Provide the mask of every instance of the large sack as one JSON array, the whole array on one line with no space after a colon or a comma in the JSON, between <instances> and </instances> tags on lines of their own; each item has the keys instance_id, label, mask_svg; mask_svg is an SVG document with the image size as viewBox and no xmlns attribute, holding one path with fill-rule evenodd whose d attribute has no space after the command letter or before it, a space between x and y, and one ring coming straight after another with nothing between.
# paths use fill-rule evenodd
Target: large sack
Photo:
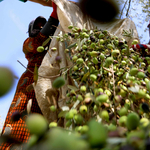
<instances>
[{"instance_id":1,"label":"large sack","mask_svg":"<svg viewBox=\"0 0 150 150\"><path fill-rule=\"evenodd\" d=\"M56 121L58 120L57 115L59 113L59 109L57 112L51 112L49 107L54 104L60 109L64 106L66 106L67 97L66 99L67 84L68 85L72 85L73 83L71 79L67 78L66 83L63 87L58 90L52 88L52 82L53 82L55 78L59 76L59 70L62 68L70 67L71 66L71 62L69 62L66 56L65 49L66 48L64 42L57 41L56 38L53 38L50 45L49 51L45 56L40 67L39 68L39 77L36 86L34 85L37 100L43 114L48 120L49 122ZM137 31L134 22L129 19L128 18L115 20L109 23L99 22L96 21L91 19L87 16L82 13L77 5L70 2L66 0L54 0L54 2L58 5L57 10L58 16L60 23L54 35L55 36L56 36L61 33L62 35L66 32L71 32L68 28L69 25L74 25L82 29L85 28L89 29L93 29L97 27L99 29L106 30L110 31L110 33L114 34L120 38L125 38L125 39L128 43L129 47L131 45L131 41L134 39L139 39ZM123 29L126 30L133 29L133 38L127 37L122 36ZM62 57L62 60L60 64L56 64L55 59L58 55ZM58 51L52 51L51 48L56 46L57 50Z\"/></svg>"}]
</instances>

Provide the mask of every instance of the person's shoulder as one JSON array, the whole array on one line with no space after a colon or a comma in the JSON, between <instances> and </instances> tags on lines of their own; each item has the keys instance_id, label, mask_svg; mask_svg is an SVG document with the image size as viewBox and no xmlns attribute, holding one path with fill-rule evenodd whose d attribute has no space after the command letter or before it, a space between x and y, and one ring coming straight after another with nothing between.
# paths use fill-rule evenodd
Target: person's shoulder
<instances>
[{"instance_id":1,"label":"person's shoulder","mask_svg":"<svg viewBox=\"0 0 150 150\"><path fill-rule=\"evenodd\" d=\"M37 41L41 40L44 40L48 38L49 37L43 34L44 33L39 32L35 38L35 41L39 40Z\"/></svg>"},{"instance_id":2,"label":"person's shoulder","mask_svg":"<svg viewBox=\"0 0 150 150\"><path fill-rule=\"evenodd\" d=\"M33 41L34 38L30 37L29 37L24 41L23 45L26 45L32 41Z\"/></svg>"},{"instance_id":3,"label":"person's shoulder","mask_svg":"<svg viewBox=\"0 0 150 150\"><path fill-rule=\"evenodd\" d=\"M34 42L35 38L34 37L30 37L25 40L23 45L23 49L28 49L28 51L33 51L34 47Z\"/></svg>"}]
</instances>

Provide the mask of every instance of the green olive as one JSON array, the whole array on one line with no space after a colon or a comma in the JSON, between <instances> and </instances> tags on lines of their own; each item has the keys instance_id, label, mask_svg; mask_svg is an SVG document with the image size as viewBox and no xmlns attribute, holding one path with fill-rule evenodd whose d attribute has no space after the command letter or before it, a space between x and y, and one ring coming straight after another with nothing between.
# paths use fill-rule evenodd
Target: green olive
<instances>
[{"instance_id":1,"label":"green olive","mask_svg":"<svg viewBox=\"0 0 150 150\"><path fill-rule=\"evenodd\" d=\"M37 52L43 52L44 51L44 47L43 46L39 46L37 49Z\"/></svg>"},{"instance_id":2,"label":"green olive","mask_svg":"<svg viewBox=\"0 0 150 150\"><path fill-rule=\"evenodd\" d=\"M82 105L82 107L81 105L79 110L81 114L86 114L87 112L87 106L86 105Z\"/></svg>"},{"instance_id":3,"label":"green olive","mask_svg":"<svg viewBox=\"0 0 150 150\"><path fill-rule=\"evenodd\" d=\"M52 85L54 88L58 88L62 87L65 83L65 81L63 77L59 77L57 78L53 81Z\"/></svg>"},{"instance_id":4,"label":"green olive","mask_svg":"<svg viewBox=\"0 0 150 150\"><path fill-rule=\"evenodd\" d=\"M138 68L132 68L130 71L130 75L133 76L135 76L138 72Z\"/></svg>"},{"instance_id":5,"label":"green olive","mask_svg":"<svg viewBox=\"0 0 150 150\"><path fill-rule=\"evenodd\" d=\"M84 60L82 58L78 58L76 61L77 64L83 64Z\"/></svg>"},{"instance_id":6,"label":"green olive","mask_svg":"<svg viewBox=\"0 0 150 150\"><path fill-rule=\"evenodd\" d=\"M107 121L108 123L109 119L109 116L108 111L104 110L100 113L100 117L103 118L101 119Z\"/></svg>"},{"instance_id":7,"label":"green olive","mask_svg":"<svg viewBox=\"0 0 150 150\"><path fill-rule=\"evenodd\" d=\"M57 123L56 122L52 122L49 124L49 128L57 127Z\"/></svg>"},{"instance_id":8,"label":"green olive","mask_svg":"<svg viewBox=\"0 0 150 150\"><path fill-rule=\"evenodd\" d=\"M101 95L100 95L96 97L96 101L100 102L103 103L101 102L106 102L108 99L108 95L107 94L103 94Z\"/></svg>"},{"instance_id":9,"label":"green olive","mask_svg":"<svg viewBox=\"0 0 150 150\"><path fill-rule=\"evenodd\" d=\"M137 76L139 79L143 79L145 77L145 73L142 72L138 72Z\"/></svg>"},{"instance_id":10,"label":"green olive","mask_svg":"<svg viewBox=\"0 0 150 150\"><path fill-rule=\"evenodd\" d=\"M85 92L86 90L86 86L81 86L80 89L81 92Z\"/></svg>"},{"instance_id":11,"label":"green olive","mask_svg":"<svg viewBox=\"0 0 150 150\"><path fill-rule=\"evenodd\" d=\"M107 57L105 61L106 65L111 65L112 64L114 60L113 57Z\"/></svg>"},{"instance_id":12,"label":"green olive","mask_svg":"<svg viewBox=\"0 0 150 150\"><path fill-rule=\"evenodd\" d=\"M129 113L127 117L126 125L129 130L133 130L137 128L139 124L140 120L140 119L138 115L139 114L137 114L133 112L134 113Z\"/></svg>"},{"instance_id":13,"label":"green olive","mask_svg":"<svg viewBox=\"0 0 150 150\"><path fill-rule=\"evenodd\" d=\"M100 53L96 51L92 51L91 53L90 51L90 55L94 57L97 57L99 54Z\"/></svg>"},{"instance_id":14,"label":"green olive","mask_svg":"<svg viewBox=\"0 0 150 150\"><path fill-rule=\"evenodd\" d=\"M48 128L48 123L46 119L40 114L38 114L34 113L34 114L29 115L26 120L26 123L27 127L29 130L31 134L36 134L34 135L40 136L45 133Z\"/></svg>"},{"instance_id":15,"label":"green olive","mask_svg":"<svg viewBox=\"0 0 150 150\"><path fill-rule=\"evenodd\" d=\"M1 67L0 68L0 97L4 95L8 92L10 92L8 91L12 88L14 81L14 76L12 72L9 68Z\"/></svg>"}]
</instances>

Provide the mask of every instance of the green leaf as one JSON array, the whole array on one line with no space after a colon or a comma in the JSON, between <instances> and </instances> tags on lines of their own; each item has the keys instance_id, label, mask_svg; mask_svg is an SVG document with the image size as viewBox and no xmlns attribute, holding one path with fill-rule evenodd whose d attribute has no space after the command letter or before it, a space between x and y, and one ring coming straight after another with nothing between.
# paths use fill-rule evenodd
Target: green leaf
<instances>
[{"instance_id":1,"label":"green leaf","mask_svg":"<svg viewBox=\"0 0 150 150\"><path fill-rule=\"evenodd\" d=\"M67 47L67 49L69 49L76 46L76 42L72 44Z\"/></svg>"},{"instance_id":2,"label":"green leaf","mask_svg":"<svg viewBox=\"0 0 150 150\"><path fill-rule=\"evenodd\" d=\"M81 49L81 44L80 39L77 39L77 44L79 49Z\"/></svg>"},{"instance_id":3,"label":"green leaf","mask_svg":"<svg viewBox=\"0 0 150 150\"><path fill-rule=\"evenodd\" d=\"M79 87L79 86L76 80L74 79L73 78L74 84L78 89Z\"/></svg>"},{"instance_id":4,"label":"green leaf","mask_svg":"<svg viewBox=\"0 0 150 150\"><path fill-rule=\"evenodd\" d=\"M62 111L58 114L58 118L64 117L65 119L65 116L68 111Z\"/></svg>"},{"instance_id":5,"label":"green leaf","mask_svg":"<svg viewBox=\"0 0 150 150\"><path fill-rule=\"evenodd\" d=\"M88 72L85 74L84 75L81 81L86 81L87 78L90 74L90 72Z\"/></svg>"},{"instance_id":6,"label":"green leaf","mask_svg":"<svg viewBox=\"0 0 150 150\"><path fill-rule=\"evenodd\" d=\"M35 64L34 73L33 80L34 78L35 85L36 85L38 78L38 69L37 64Z\"/></svg>"},{"instance_id":7,"label":"green leaf","mask_svg":"<svg viewBox=\"0 0 150 150\"><path fill-rule=\"evenodd\" d=\"M114 145L119 144L125 142L126 142L126 138L122 138L115 137L111 138L108 138L107 141L109 144Z\"/></svg>"},{"instance_id":8,"label":"green leaf","mask_svg":"<svg viewBox=\"0 0 150 150\"><path fill-rule=\"evenodd\" d=\"M66 41L64 41L65 46L65 50L68 46L68 45Z\"/></svg>"},{"instance_id":9,"label":"green leaf","mask_svg":"<svg viewBox=\"0 0 150 150\"><path fill-rule=\"evenodd\" d=\"M48 38L43 42L42 46L44 46L48 44L51 39L50 37Z\"/></svg>"},{"instance_id":10,"label":"green leaf","mask_svg":"<svg viewBox=\"0 0 150 150\"><path fill-rule=\"evenodd\" d=\"M59 71L62 71L64 69L65 72L67 69L67 67L63 67L62 69L61 67Z\"/></svg>"},{"instance_id":11,"label":"green leaf","mask_svg":"<svg viewBox=\"0 0 150 150\"><path fill-rule=\"evenodd\" d=\"M67 72L65 75L65 80L67 80L68 76Z\"/></svg>"},{"instance_id":12,"label":"green leaf","mask_svg":"<svg viewBox=\"0 0 150 150\"><path fill-rule=\"evenodd\" d=\"M77 91L79 89L76 87L71 85L67 85L68 88L72 90Z\"/></svg>"},{"instance_id":13,"label":"green leaf","mask_svg":"<svg viewBox=\"0 0 150 150\"><path fill-rule=\"evenodd\" d=\"M134 84L136 85L128 88L131 92L136 93L138 93L140 89L139 85L138 84Z\"/></svg>"},{"instance_id":14,"label":"green leaf","mask_svg":"<svg viewBox=\"0 0 150 150\"><path fill-rule=\"evenodd\" d=\"M84 73L86 74L88 72L88 68L86 67L84 67Z\"/></svg>"},{"instance_id":15,"label":"green leaf","mask_svg":"<svg viewBox=\"0 0 150 150\"><path fill-rule=\"evenodd\" d=\"M127 47L127 55L129 59L129 47Z\"/></svg>"}]
</instances>

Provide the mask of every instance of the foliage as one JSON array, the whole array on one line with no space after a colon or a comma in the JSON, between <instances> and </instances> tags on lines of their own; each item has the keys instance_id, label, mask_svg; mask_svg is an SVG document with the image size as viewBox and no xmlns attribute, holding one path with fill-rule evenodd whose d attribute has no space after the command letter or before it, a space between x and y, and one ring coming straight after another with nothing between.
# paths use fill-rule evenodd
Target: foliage
<instances>
[{"instance_id":1,"label":"foliage","mask_svg":"<svg viewBox=\"0 0 150 150\"><path fill-rule=\"evenodd\" d=\"M118 0L120 1L116 0L116 1L120 6L120 12L118 18L123 18L127 17L131 19L133 22L134 20L134 22L136 26L140 37L141 43L148 43L148 32L147 32L148 30L147 25L149 24L150 18L150 1L148 0Z\"/></svg>"},{"instance_id":2,"label":"foliage","mask_svg":"<svg viewBox=\"0 0 150 150\"><path fill-rule=\"evenodd\" d=\"M57 122L52 122L48 125L46 120L41 118L42 116L35 114L35 120L34 118L34 114L32 114L32 120L30 116L27 118L28 126L32 134L27 144L23 144L25 150L41 149L50 150L57 150L61 149L70 150L92 150L96 149L107 150L121 150L125 149L138 150L149 150L149 144L150 126L149 122L150 112L149 108L150 92L150 58L146 56L147 51L145 51L145 55L136 51L129 47L124 39L118 39L118 37L107 32L109 31L80 29L76 27L70 26L68 28L72 30L72 32L67 34L67 33L57 39L71 44L65 50L67 57L73 64L73 66L62 73L69 73L69 75L74 81L75 85L68 85L68 91L66 94L69 99L66 103L66 105L58 115L59 118L63 118L65 121L65 128L57 127ZM134 40L133 45L139 41ZM56 107L55 110L51 109L52 111L56 111Z\"/></svg>"}]
</instances>

